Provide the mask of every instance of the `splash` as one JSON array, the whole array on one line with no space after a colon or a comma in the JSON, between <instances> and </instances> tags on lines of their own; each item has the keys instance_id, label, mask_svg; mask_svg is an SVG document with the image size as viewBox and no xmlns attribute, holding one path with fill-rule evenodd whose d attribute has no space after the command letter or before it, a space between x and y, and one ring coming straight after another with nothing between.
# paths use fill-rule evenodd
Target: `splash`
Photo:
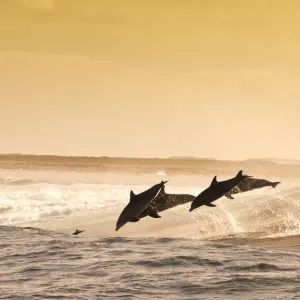
<instances>
[{"instance_id":1,"label":"splash","mask_svg":"<svg viewBox=\"0 0 300 300\"><path fill-rule=\"evenodd\" d=\"M167 176L167 174L163 171L157 171L159 172L155 173L155 175L160 176Z\"/></svg>"},{"instance_id":2,"label":"splash","mask_svg":"<svg viewBox=\"0 0 300 300\"><path fill-rule=\"evenodd\" d=\"M115 236L114 227L119 214L128 202L130 189L138 193L148 188L149 184L143 176L136 176L137 185L127 184L93 184L73 183L66 185L34 181L34 185L29 179L7 180L2 186L0 194L0 224L14 226L33 226L54 229L59 232L76 225L87 229L88 234L103 236ZM217 208L202 207L192 212L188 212L190 203L162 212L162 218L158 220L148 217L135 224L129 224L117 235L124 236L153 237L163 237L216 238L234 235L252 236L269 237L286 236L300 233L300 190L298 186L290 186L286 189L262 189L237 195L233 201L224 197L216 201ZM168 193L185 193L197 196L202 191L211 179L203 177L200 181L202 186L198 186L199 177L173 177L165 188ZM156 175L154 181L161 180L160 175ZM154 182L149 176L149 182Z\"/></svg>"}]
</instances>

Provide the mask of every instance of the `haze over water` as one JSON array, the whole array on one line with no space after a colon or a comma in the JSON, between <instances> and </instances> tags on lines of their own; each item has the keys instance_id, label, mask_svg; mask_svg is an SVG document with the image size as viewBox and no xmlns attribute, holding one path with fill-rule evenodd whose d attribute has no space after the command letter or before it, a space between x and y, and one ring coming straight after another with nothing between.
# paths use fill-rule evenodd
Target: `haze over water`
<instances>
[{"instance_id":1,"label":"haze over water","mask_svg":"<svg viewBox=\"0 0 300 300\"><path fill-rule=\"evenodd\" d=\"M297 139L299 125L299 34L300 4L296 1L267 0L257 1L220 0L216 1L194 0L183 1L93 0L9 0L0 2L0 65L0 87L1 99L0 124L1 152L96 156L151 157L191 156L227 159L241 159L257 157L299 158L300 145Z\"/></svg>"}]
</instances>

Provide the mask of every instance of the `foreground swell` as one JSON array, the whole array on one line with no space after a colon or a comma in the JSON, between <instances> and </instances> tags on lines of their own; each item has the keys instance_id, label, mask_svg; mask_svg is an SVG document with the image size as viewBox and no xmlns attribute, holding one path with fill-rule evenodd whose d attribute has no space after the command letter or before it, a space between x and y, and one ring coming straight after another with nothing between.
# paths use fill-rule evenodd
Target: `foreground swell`
<instances>
[{"instance_id":1,"label":"foreground swell","mask_svg":"<svg viewBox=\"0 0 300 300\"><path fill-rule=\"evenodd\" d=\"M191 213L187 212L190 203L161 213L162 219L145 218L137 223L126 224L118 233L114 231L117 218L127 202L130 189L138 193L165 178L165 173L150 177L140 176L128 177L123 181L113 175L100 182L94 178L92 182L83 182L73 174L73 180L68 182L67 174L60 174L62 180L56 183L57 175L40 181L36 172L33 183L29 177L3 181L0 192L0 246L1 258L0 263L1 299L48 299L53 298L70 299L245 299L245 294L250 299L295 299L299 297L300 270L298 237L292 236L299 233L300 210L299 206L300 192L297 181L276 189L268 188L237 196L232 200L224 198L218 200L216 208L204 207ZM189 193L196 196L209 183L210 177L172 177L166 188L167 193ZM250 247L255 241L255 246L273 248L276 243L281 245L281 250L295 253L280 252ZM76 237L71 234L76 228L85 229L84 233ZM271 238L272 246L256 242ZM249 245L236 245L244 243Z\"/></svg>"},{"instance_id":2,"label":"foreground swell","mask_svg":"<svg viewBox=\"0 0 300 300\"><path fill-rule=\"evenodd\" d=\"M39 232L27 229L26 238L21 230L16 228L10 228L1 232L0 237L3 242L2 251L5 255L0 262L1 298L6 299L47 299L53 297L64 299L226 299L242 299L246 293L250 300L254 296L258 299L279 299L295 297L299 294L300 274L299 256L295 254L280 253L247 247L209 243L197 240L148 238L149 239L110 238L99 240L79 239L48 232ZM10 231L9 236L4 232Z\"/></svg>"}]
</instances>

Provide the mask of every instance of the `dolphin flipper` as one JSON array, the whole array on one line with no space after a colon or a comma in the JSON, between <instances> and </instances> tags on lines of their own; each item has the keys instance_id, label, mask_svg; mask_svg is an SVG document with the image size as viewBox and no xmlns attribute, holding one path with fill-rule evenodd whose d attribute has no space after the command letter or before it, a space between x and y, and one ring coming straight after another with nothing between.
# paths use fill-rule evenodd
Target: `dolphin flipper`
<instances>
[{"instance_id":1,"label":"dolphin flipper","mask_svg":"<svg viewBox=\"0 0 300 300\"><path fill-rule=\"evenodd\" d=\"M137 222L141 219L137 217L133 218L129 221L132 222Z\"/></svg>"},{"instance_id":2,"label":"dolphin flipper","mask_svg":"<svg viewBox=\"0 0 300 300\"><path fill-rule=\"evenodd\" d=\"M225 194L225 198L226 197L230 199L234 199L231 194Z\"/></svg>"},{"instance_id":3,"label":"dolphin flipper","mask_svg":"<svg viewBox=\"0 0 300 300\"><path fill-rule=\"evenodd\" d=\"M153 218L161 218L160 214L159 216L157 212L149 212L149 214L148 215Z\"/></svg>"},{"instance_id":4,"label":"dolphin flipper","mask_svg":"<svg viewBox=\"0 0 300 300\"><path fill-rule=\"evenodd\" d=\"M159 216L158 214L158 210L155 204L156 203L151 203L148 207L147 209L148 213L149 216L153 218L161 218L160 214Z\"/></svg>"},{"instance_id":5,"label":"dolphin flipper","mask_svg":"<svg viewBox=\"0 0 300 300\"><path fill-rule=\"evenodd\" d=\"M146 210L149 216L153 218L160 218L162 217L158 215L158 210L155 202L152 202L147 208L147 210Z\"/></svg>"},{"instance_id":6,"label":"dolphin flipper","mask_svg":"<svg viewBox=\"0 0 300 300\"><path fill-rule=\"evenodd\" d=\"M211 203L208 203L204 205L207 205L205 206L212 207L216 207L216 205Z\"/></svg>"}]
</instances>

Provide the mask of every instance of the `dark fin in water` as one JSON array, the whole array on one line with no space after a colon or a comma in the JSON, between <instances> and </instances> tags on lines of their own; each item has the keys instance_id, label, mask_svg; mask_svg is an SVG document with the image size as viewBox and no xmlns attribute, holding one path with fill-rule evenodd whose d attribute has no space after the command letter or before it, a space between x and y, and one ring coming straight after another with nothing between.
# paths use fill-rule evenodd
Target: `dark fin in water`
<instances>
[{"instance_id":1,"label":"dark fin in water","mask_svg":"<svg viewBox=\"0 0 300 300\"><path fill-rule=\"evenodd\" d=\"M282 182L274 182L270 185L274 188L276 188L277 185L281 183Z\"/></svg>"},{"instance_id":2,"label":"dark fin in water","mask_svg":"<svg viewBox=\"0 0 300 300\"><path fill-rule=\"evenodd\" d=\"M209 204L205 204L206 206L211 207L216 207L216 205L211 203L207 203Z\"/></svg>"},{"instance_id":3,"label":"dark fin in water","mask_svg":"<svg viewBox=\"0 0 300 300\"><path fill-rule=\"evenodd\" d=\"M230 199L234 199L231 194L225 194L225 198L226 197Z\"/></svg>"},{"instance_id":4,"label":"dark fin in water","mask_svg":"<svg viewBox=\"0 0 300 300\"><path fill-rule=\"evenodd\" d=\"M141 219L137 217L136 217L131 219L130 218L130 222L137 222Z\"/></svg>"},{"instance_id":5,"label":"dark fin in water","mask_svg":"<svg viewBox=\"0 0 300 300\"><path fill-rule=\"evenodd\" d=\"M135 196L134 192L131 190L130 193L130 201L132 201L132 200Z\"/></svg>"},{"instance_id":6,"label":"dark fin in water","mask_svg":"<svg viewBox=\"0 0 300 300\"><path fill-rule=\"evenodd\" d=\"M218 183L217 178L217 176L215 176L212 181L210 186L212 186Z\"/></svg>"}]
</instances>

